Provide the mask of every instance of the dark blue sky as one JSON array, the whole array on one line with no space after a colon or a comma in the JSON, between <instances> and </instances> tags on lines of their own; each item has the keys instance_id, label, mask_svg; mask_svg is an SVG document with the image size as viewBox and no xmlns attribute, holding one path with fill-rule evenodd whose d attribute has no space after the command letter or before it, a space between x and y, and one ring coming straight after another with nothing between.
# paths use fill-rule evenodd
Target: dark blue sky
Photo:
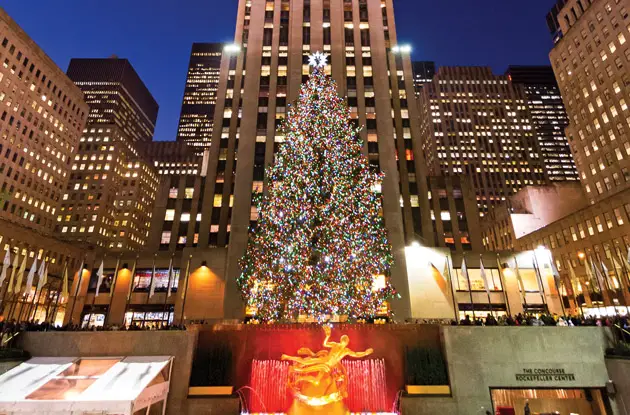
<instances>
[{"instance_id":1,"label":"dark blue sky","mask_svg":"<svg viewBox=\"0 0 630 415\"><path fill-rule=\"evenodd\" d=\"M115 54L129 59L160 105L160 112L155 136L155 140L171 140L175 138L191 42L229 41L233 40L237 0L2 0L2 6L64 71L71 57L105 57ZM434 60L439 65L491 65L496 72L502 73L508 64L547 64L551 41L545 22L545 16L555 0L394 0L399 40L413 44L413 58L420 60Z\"/></svg>"}]
</instances>

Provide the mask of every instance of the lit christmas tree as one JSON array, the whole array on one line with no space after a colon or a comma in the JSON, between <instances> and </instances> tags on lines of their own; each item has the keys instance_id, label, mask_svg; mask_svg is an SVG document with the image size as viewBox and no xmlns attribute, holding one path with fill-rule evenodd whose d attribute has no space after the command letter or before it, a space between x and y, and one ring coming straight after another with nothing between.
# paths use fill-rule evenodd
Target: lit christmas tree
<instances>
[{"instance_id":1,"label":"lit christmas tree","mask_svg":"<svg viewBox=\"0 0 630 415\"><path fill-rule=\"evenodd\" d=\"M343 99L338 96L335 82L325 75L326 56L317 53L310 58L314 69L307 83L302 86L297 104L289 109L283 128L286 137L275 158L275 163L267 172L269 182L267 195L258 199L259 216L257 225L250 235L246 254L241 261L242 272L238 284L248 307L255 310L257 317L265 321L294 320L300 315L308 315L322 322L332 315L345 315L349 317L371 317L381 313L385 302L395 293L386 276L393 260L381 213L380 183L383 175L371 172L368 161L362 152L363 142L351 124L349 110Z\"/></svg>"}]
</instances>

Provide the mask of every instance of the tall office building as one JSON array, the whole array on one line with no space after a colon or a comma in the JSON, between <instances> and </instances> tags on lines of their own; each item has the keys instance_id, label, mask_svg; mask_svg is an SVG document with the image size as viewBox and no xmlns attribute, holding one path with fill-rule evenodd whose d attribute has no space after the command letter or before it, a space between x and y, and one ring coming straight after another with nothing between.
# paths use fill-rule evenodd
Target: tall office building
<instances>
[{"instance_id":1,"label":"tall office building","mask_svg":"<svg viewBox=\"0 0 630 415\"><path fill-rule=\"evenodd\" d=\"M554 42L557 43L563 36L559 20L559 15L564 6L567 2L567 0L557 0L556 3L548 13L546 19L548 28Z\"/></svg>"},{"instance_id":2,"label":"tall office building","mask_svg":"<svg viewBox=\"0 0 630 415\"><path fill-rule=\"evenodd\" d=\"M106 59L71 59L67 74L84 93L90 108L88 120L72 163L72 172L58 217L57 231L66 239L85 242L111 250L138 250L146 245L158 183L158 174L137 149L136 144L152 140L158 109L158 105L127 59L112 58Z\"/></svg>"},{"instance_id":3,"label":"tall office building","mask_svg":"<svg viewBox=\"0 0 630 415\"><path fill-rule=\"evenodd\" d=\"M435 62L429 61L413 61L412 64L412 68L414 80L414 86L416 90L416 95L419 95L419 89L425 84L431 82L435 75L436 69Z\"/></svg>"},{"instance_id":4,"label":"tall office building","mask_svg":"<svg viewBox=\"0 0 630 415\"><path fill-rule=\"evenodd\" d=\"M22 30L4 11L0 9L0 43L0 60L3 64L0 68L0 134L2 138L0 150L3 156L0 166L0 195L1 201L0 218L7 220L43 233L52 233L61 197L65 191L70 175L70 161L79 144L79 138L87 117L88 109L81 92L63 72L53 62Z\"/></svg>"},{"instance_id":5,"label":"tall office building","mask_svg":"<svg viewBox=\"0 0 630 415\"><path fill-rule=\"evenodd\" d=\"M630 126L630 114L628 108L630 97L628 89L630 82L630 56L628 23L630 0L606 1L601 0L590 2L569 1L562 10L559 20L564 37L549 54L569 116L570 124L566 130L582 184L589 200L595 202L630 187L630 142L627 137Z\"/></svg>"},{"instance_id":6,"label":"tall office building","mask_svg":"<svg viewBox=\"0 0 630 415\"><path fill-rule=\"evenodd\" d=\"M219 43L194 43L192 47L186 81L177 136L178 141L182 140L189 144L199 154L209 148L212 137L215 107L217 99L217 91L219 82L221 58L225 44Z\"/></svg>"},{"instance_id":7,"label":"tall office building","mask_svg":"<svg viewBox=\"0 0 630 415\"><path fill-rule=\"evenodd\" d=\"M21 289L13 294L7 292L9 277L0 282L0 314L6 319L14 318L19 320L30 319L31 309L35 319L53 318L46 310L55 310L59 317L58 323L62 323L65 305L58 306L64 266L75 270L86 253L83 246L74 246L59 240L53 232L60 209L61 201L71 174L72 157L77 150L89 110L81 91L10 16L0 6L0 222L0 251L3 257L8 250L12 260L24 261L29 269L35 261L39 265L45 262L49 271L49 281L36 298L34 288L24 286L26 296Z\"/></svg>"},{"instance_id":8,"label":"tall office building","mask_svg":"<svg viewBox=\"0 0 630 415\"><path fill-rule=\"evenodd\" d=\"M562 98L551 66L509 66L506 74L512 83L522 85L525 91L532 120L542 154L546 170L551 181L566 181L579 180L565 131L568 124L568 119Z\"/></svg>"},{"instance_id":9,"label":"tall office building","mask_svg":"<svg viewBox=\"0 0 630 415\"><path fill-rule=\"evenodd\" d=\"M432 175L468 175L476 192L480 214L485 214L491 206L497 204L526 185L546 183L548 180L524 90L521 86L515 85L505 75L494 75L489 67L441 67L431 83L422 88L420 101L423 155Z\"/></svg>"},{"instance_id":10,"label":"tall office building","mask_svg":"<svg viewBox=\"0 0 630 415\"><path fill-rule=\"evenodd\" d=\"M204 212L200 229L211 231L199 234L199 246L229 246L226 297L226 317L243 315L234 278L240 274L238 261L245 251L250 225L257 220L257 212L251 202L253 190L265 190L265 167L272 163L274 154L285 138L277 130L287 112L287 106L297 98L301 84L309 76L308 56L318 50L328 55L328 65L325 69L338 84L340 95L347 97L354 124L365 126L360 133L365 143L365 153L372 166L379 168L386 174L382 185L384 219L396 257L396 265L392 271L392 281L405 291L407 286L403 252L404 243L419 239L433 240L433 229L429 212L428 187L422 150L414 144L419 142L419 128L411 62L407 47L399 47L395 26L392 0L257 1L239 0L235 45L223 56L213 136L205 188ZM407 314L404 304L398 315Z\"/></svg>"}]
</instances>

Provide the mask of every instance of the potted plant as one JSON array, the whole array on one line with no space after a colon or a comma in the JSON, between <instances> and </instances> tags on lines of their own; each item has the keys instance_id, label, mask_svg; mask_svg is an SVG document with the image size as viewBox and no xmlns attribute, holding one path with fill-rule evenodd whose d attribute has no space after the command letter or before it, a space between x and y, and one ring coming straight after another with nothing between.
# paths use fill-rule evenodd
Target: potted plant
<instances>
[{"instance_id":1,"label":"potted plant","mask_svg":"<svg viewBox=\"0 0 630 415\"><path fill-rule=\"evenodd\" d=\"M407 347L405 351L406 392L411 395L425 395L442 396L451 394L448 378L446 363L443 357L441 350L436 348L416 347Z\"/></svg>"}]
</instances>

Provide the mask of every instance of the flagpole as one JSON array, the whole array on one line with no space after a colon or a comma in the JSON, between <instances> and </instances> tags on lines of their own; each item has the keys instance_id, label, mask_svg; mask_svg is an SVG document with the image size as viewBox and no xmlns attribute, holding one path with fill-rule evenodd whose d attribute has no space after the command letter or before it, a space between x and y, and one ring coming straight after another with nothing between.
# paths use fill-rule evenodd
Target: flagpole
<instances>
[{"instance_id":1,"label":"flagpole","mask_svg":"<svg viewBox=\"0 0 630 415\"><path fill-rule=\"evenodd\" d=\"M546 294L544 287L544 282L541 275L538 263L536 256L536 252L534 251L533 253L535 273L536 273L537 279L539 281L540 285L541 295L542 293L543 304L545 307L546 312L549 313L549 309L547 301Z\"/></svg>"},{"instance_id":2,"label":"flagpole","mask_svg":"<svg viewBox=\"0 0 630 415\"><path fill-rule=\"evenodd\" d=\"M4 285L4 281L6 278L6 273L11 265L10 254L10 246L5 252L4 260L2 266L2 280L0 286L0 291ZM5 301L9 282L7 282L7 285L2 295L2 299L0 301L0 316L4 309L5 305Z\"/></svg>"},{"instance_id":3,"label":"flagpole","mask_svg":"<svg viewBox=\"0 0 630 415\"><path fill-rule=\"evenodd\" d=\"M186 274L184 287L183 300L180 324L184 325L185 311L185 306L187 297L188 289L189 277L191 258L192 260L192 255L189 255L188 261L187 263Z\"/></svg>"},{"instance_id":4,"label":"flagpole","mask_svg":"<svg viewBox=\"0 0 630 415\"><path fill-rule=\"evenodd\" d=\"M517 255L514 255L514 259L517 278L517 281L519 286L519 290L521 293L521 297L523 301L522 305L524 309L524 313L528 313L528 305L526 296L527 294L524 284L520 275L520 270L518 264L518 260L516 256Z\"/></svg>"},{"instance_id":5,"label":"flagpole","mask_svg":"<svg viewBox=\"0 0 630 415\"><path fill-rule=\"evenodd\" d=\"M474 323L476 319L474 307L474 302L473 298L471 282L469 276L469 275L466 264L465 263L465 254L463 254L462 266L461 268L462 272L464 272L467 279L468 286L469 290L469 294L471 305L473 320Z\"/></svg>"},{"instance_id":6,"label":"flagpole","mask_svg":"<svg viewBox=\"0 0 630 415\"><path fill-rule=\"evenodd\" d=\"M125 307L123 315L123 322L130 303L133 290L133 284L135 276L138 258L138 256L137 255L131 272L129 285L128 290ZM133 313L132 316L131 322L133 322Z\"/></svg>"},{"instance_id":7,"label":"flagpole","mask_svg":"<svg viewBox=\"0 0 630 415\"><path fill-rule=\"evenodd\" d=\"M157 253L155 253L153 258L152 269L151 278L148 291L147 294L146 304L148 304L150 299L154 281L155 275L155 266Z\"/></svg>"},{"instance_id":8,"label":"flagpole","mask_svg":"<svg viewBox=\"0 0 630 415\"><path fill-rule=\"evenodd\" d=\"M448 255L445 257L449 280L450 286L453 302L453 309L456 323L457 322L458 323L460 319L459 320L459 315L457 305L457 301L454 288L454 285L451 272L449 261L449 257Z\"/></svg>"},{"instance_id":9,"label":"flagpole","mask_svg":"<svg viewBox=\"0 0 630 415\"><path fill-rule=\"evenodd\" d=\"M505 284L505 279L502 270L499 254L497 252L497 263L500 281L502 286L504 298L506 305L507 312L508 316L511 316L511 310L507 293L507 288Z\"/></svg>"},{"instance_id":10,"label":"flagpole","mask_svg":"<svg viewBox=\"0 0 630 415\"><path fill-rule=\"evenodd\" d=\"M54 313L50 313L51 321L54 325L54 317L58 311L59 306L59 302L63 289L63 282L64 276L67 271L68 264L68 260L66 258L66 261L62 270L61 278L58 292L57 293L55 301L55 305L53 308ZM47 321L49 316L48 312L50 308L52 301L51 301L47 310L46 315L46 319Z\"/></svg>"},{"instance_id":11,"label":"flagpole","mask_svg":"<svg viewBox=\"0 0 630 415\"><path fill-rule=\"evenodd\" d=\"M603 288L600 281L598 276L597 275L597 271L594 267L593 262L591 257L587 256L587 260L589 263L586 264L588 268L590 262L590 265L591 269L590 268L591 273L595 272L595 275L593 275L597 283L598 288L600 289L601 301L602 304L605 309L604 295ZM599 306L598 309L599 311Z\"/></svg>"},{"instance_id":12,"label":"flagpole","mask_svg":"<svg viewBox=\"0 0 630 415\"><path fill-rule=\"evenodd\" d=\"M561 286L565 288L566 292L566 287L555 265L551 251L549 251L549 256L550 264L555 284L557 289L561 307L562 312L565 320L567 316L564 304L564 301L561 289ZM568 296L568 290L567 292L567 298Z\"/></svg>"},{"instance_id":13,"label":"flagpole","mask_svg":"<svg viewBox=\"0 0 630 415\"><path fill-rule=\"evenodd\" d=\"M630 316L630 308L626 299L626 293L628 289L628 281L625 274L626 269L623 263L623 259L619 257L619 247L615 247L616 255L620 260L621 262L617 264L616 260L612 256L613 265L615 269L615 272L619 280L621 287L622 292L622 296L626 305L628 315ZM620 273L617 266L619 264L621 269Z\"/></svg>"},{"instance_id":14,"label":"flagpole","mask_svg":"<svg viewBox=\"0 0 630 415\"><path fill-rule=\"evenodd\" d=\"M167 316L171 313L169 311L167 315L167 305L170 291L172 282L171 283L172 274L174 273L173 268L173 260L175 253L173 252L170 260L168 272L168 275L167 290L165 294L165 298L163 308L163 317ZM166 323L168 326L168 317L166 317ZM175 314L174 313L173 320L175 316Z\"/></svg>"},{"instance_id":15,"label":"flagpole","mask_svg":"<svg viewBox=\"0 0 630 415\"><path fill-rule=\"evenodd\" d=\"M482 272L483 278L483 280L487 295L488 299L490 312L493 317L494 315L490 293L490 288L489 290L487 275L485 275L485 269L483 266L483 256L484 255L480 254L480 269L484 271Z\"/></svg>"},{"instance_id":16,"label":"flagpole","mask_svg":"<svg viewBox=\"0 0 630 415\"><path fill-rule=\"evenodd\" d=\"M73 313L76 303L77 298L82 280L83 275L83 271L86 257L84 256L79 269L77 277L78 277L77 287L76 287L73 301L70 313L70 317L69 324L73 324Z\"/></svg>"},{"instance_id":17,"label":"flagpole","mask_svg":"<svg viewBox=\"0 0 630 415\"><path fill-rule=\"evenodd\" d=\"M630 315L630 309L626 300L626 298L624 294L624 285L622 279L623 277L619 275L618 268L617 270L616 262L612 256L612 253L611 255L611 260L614 271L616 277L619 282L621 294L621 298L623 298L623 303L626 308L627 312L627 315Z\"/></svg>"},{"instance_id":18,"label":"flagpole","mask_svg":"<svg viewBox=\"0 0 630 415\"><path fill-rule=\"evenodd\" d=\"M89 329L90 327L90 323L92 315L94 314L95 300L99 289L100 283L98 275L97 276L97 284L95 292L94 291L93 296L91 304L89 316L87 322L87 327L85 328ZM102 259L102 263L103 263L105 258L106 258L106 254L105 253ZM88 292L89 290L89 283L88 285ZM96 266L96 263L92 264ZM81 321L80 324L82 323Z\"/></svg>"},{"instance_id":19,"label":"flagpole","mask_svg":"<svg viewBox=\"0 0 630 415\"><path fill-rule=\"evenodd\" d=\"M119 254L117 260L113 277L112 278L112 282L110 288L110 294L109 303L105 319L104 320L104 327L107 327L111 313L111 310L115 291L115 287L117 282L117 278L119 270L120 260L122 254ZM123 318L124 321L124 315Z\"/></svg>"},{"instance_id":20,"label":"flagpole","mask_svg":"<svg viewBox=\"0 0 630 415\"><path fill-rule=\"evenodd\" d=\"M616 294L617 300L621 306L621 300L619 297L619 292L615 289L613 292L609 279L608 270L602 260L598 252L596 252L596 256L598 261L600 265L600 268L602 272L602 276L604 280L605 285L611 296L614 291ZM615 315L620 315L614 302L614 298L611 298L612 305L615 311ZM623 303L625 306L625 297Z\"/></svg>"},{"instance_id":21,"label":"flagpole","mask_svg":"<svg viewBox=\"0 0 630 415\"><path fill-rule=\"evenodd\" d=\"M45 270L40 273L43 275L38 275L38 282L31 306L29 308L29 312L27 316L29 321L34 321L38 307L40 298L38 298L38 291L41 298L41 292L43 288L43 285L41 285L40 279L43 278ZM42 254L42 262L40 267L46 267L44 254ZM34 306L35 309L32 318L31 315L31 310Z\"/></svg>"}]
</instances>

